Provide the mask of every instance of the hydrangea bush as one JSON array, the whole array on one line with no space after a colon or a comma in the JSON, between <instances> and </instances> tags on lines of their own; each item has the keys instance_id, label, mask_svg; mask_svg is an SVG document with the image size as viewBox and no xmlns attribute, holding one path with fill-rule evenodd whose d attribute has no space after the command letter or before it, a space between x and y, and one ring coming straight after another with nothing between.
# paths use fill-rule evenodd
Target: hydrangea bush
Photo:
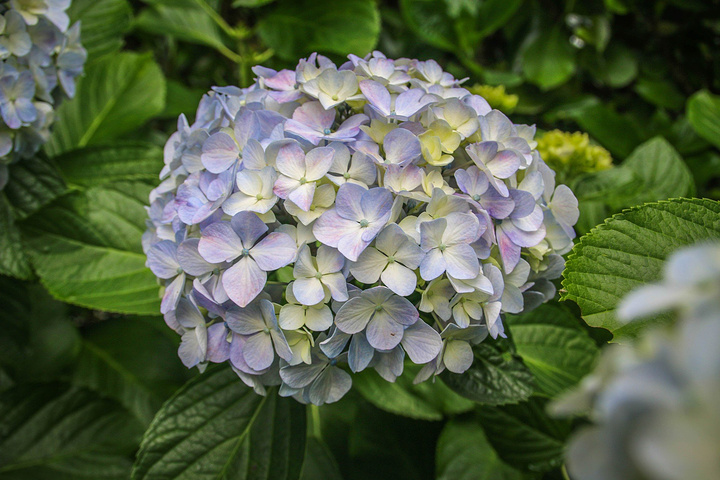
<instances>
[{"instance_id":1,"label":"hydrangea bush","mask_svg":"<svg viewBox=\"0 0 720 480\"><path fill-rule=\"evenodd\" d=\"M558 413L585 413L588 408L597 425L582 428L571 440L568 451L568 467L573 477L581 480L668 479L715 479L720 477L720 404L717 400L720 389L720 351L717 347L720 327L720 244L702 244L677 251L666 261L664 281L644 286L630 293L619 306L618 317L628 321L671 310L679 314L678 322L671 331L654 330L635 344L609 346L594 373L584 379L579 389L554 404Z\"/></svg>"},{"instance_id":2,"label":"hydrangea bush","mask_svg":"<svg viewBox=\"0 0 720 480\"><path fill-rule=\"evenodd\" d=\"M405 357L423 366L415 380L421 382L445 370L462 374L473 362L472 344L504 335L502 313L519 313L555 296L552 280L560 275L564 264L561 255L572 247L578 212L576 198L566 185L555 185L554 174L536 151L535 127L515 124L431 60L389 59L376 51L364 59L352 55L340 67L316 53L300 61L294 71L254 67L257 80L250 88L217 87L202 98L193 124L183 116L165 148L161 184L151 193L148 226L143 243L148 265L164 285L161 310L168 325L183 336L178 355L186 366L204 368L208 363L229 362L240 378L262 395L266 386L280 385L279 394L318 405L339 400L351 387L351 372L372 368L390 382L402 374Z\"/></svg>"},{"instance_id":3,"label":"hydrangea bush","mask_svg":"<svg viewBox=\"0 0 720 480\"><path fill-rule=\"evenodd\" d=\"M75 78L82 74L87 54L80 42L80 22L70 26L70 20L66 12L70 5L71 0L11 0L0 3L0 117L0 189L6 184L8 175L7 166L12 162L34 155L49 138L51 126L54 120L53 106L62 95L73 98L75 91ZM60 86L62 94L56 89Z\"/></svg>"}]
</instances>

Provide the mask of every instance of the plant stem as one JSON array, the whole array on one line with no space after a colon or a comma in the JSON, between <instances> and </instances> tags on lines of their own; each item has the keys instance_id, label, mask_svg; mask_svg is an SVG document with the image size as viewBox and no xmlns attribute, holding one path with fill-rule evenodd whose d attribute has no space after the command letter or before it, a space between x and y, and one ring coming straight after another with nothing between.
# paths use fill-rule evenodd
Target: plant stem
<instances>
[{"instance_id":1,"label":"plant stem","mask_svg":"<svg viewBox=\"0 0 720 480\"><path fill-rule=\"evenodd\" d=\"M229 25L216 10L211 7L205 0L195 0L195 3L206 12L215 23L230 37L240 39L245 38L249 35L249 31L243 27L238 27L234 28Z\"/></svg>"},{"instance_id":2,"label":"plant stem","mask_svg":"<svg viewBox=\"0 0 720 480\"><path fill-rule=\"evenodd\" d=\"M310 434L317 439L322 439L321 424L319 409L318 405L313 405L309 405L310 427Z\"/></svg>"}]
</instances>

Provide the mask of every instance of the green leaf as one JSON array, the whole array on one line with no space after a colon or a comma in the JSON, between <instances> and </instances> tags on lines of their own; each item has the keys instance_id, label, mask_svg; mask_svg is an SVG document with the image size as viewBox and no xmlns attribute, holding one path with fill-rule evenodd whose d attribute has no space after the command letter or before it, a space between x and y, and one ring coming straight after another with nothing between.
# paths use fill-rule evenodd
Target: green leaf
<instances>
[{"instance_id":1,"label":"green leaf","mask_svg":"<svg viewBox=\"0 0 720 480\"><path fill-rule=\"evenodd\" d=\"M13 207L15 215L18 220L24 218L38 210L65 192L66 188L65 184L53 162L41 155L36 155L35 157L23 160L9 167L9 181L4 191L8 200Z\"/></svg>"},{"instance_id":2,"label":"green leaf","mask_svg":"<svg viewBox=\"0 0 720 480\"><path fill-rule=\"evenodd\" d=\"M532 41L523 54L523 73L528 80L544 90L548 90L560 86L571 78L575 70L575 53L569 42L569 35L562 27L556 26L542 32L539 36Z\"/></svg>"},{"instance_id":3,"label":"green leaf","mask_svg":"<svg viewBox=\"0 0 720 480\"><path fill-rule=\"evenodd\" d=\"M140 318L128 318L114 319L92 325L83 330L82 350L73 377L73 383L93 389L106 396L115 399L131 412L146 426L148 425L163 402L179 388L189 376L189 371L177 360L177 340L166 334L167 327L160 317Z\"/></svg>"},{"instance_id":4,"label":"green leaf","mask_svg":"<svg viewBox=\"0 0 720 480\"><path fill-rule=\"evenodd\" d=\"M580 125L581 129L585 131L607 149L616 157L623 158L627 157L643 140L642 136L639 130L627 116L619 114L607 106L600 104L595 104L579 110L571 112L570 116Z\"/></svg>"},{"instance_id":5,"label":"green leaf","mask_svg":"<svg viewBox=\"0 0 720 480\"><path fill-rule=\"evenodd\" d=\"M534 472L545 472L562 465L565 441L570 432L570 422L551 419L545 412L545 402L535 398L527 402L500 407L480 407L477 411L477 417L483 428L487 439L498 454L507 464Z\"/></svg>"},{"instance_id":6,"label":"green leaf","mask_svg":"<svg viewBox=\"0 0 720 480\"><path fill-rule=\"evenodd\" d=\"M150 55L141 55L134 53L124 52L117 55L102 58L88 67L84 76L79 81L75 98L62 104L57 111L57 118L51 138L45 147L46 152L52 156L77 148L106 143L140 127L148 120L162 111L165 103L165 81L161 71Z\"/></svg>"},{"instance_id":7,"label":"green leaf","mask_svg":"<svg viewBox=\"0 0 720 480\"><path fill-rule=\"evenodd\" d=\"M720 96L714 95L704 89L694 94L689 100L687 106L687 113L688 119L695 130L701 137L710 142L718 148L720 148Z\"/></svg>"},{"instance_id":8,"label":"green leaf","mask_svg":"<svg viewBox=\"0 0 720 480\"><path fill-rule=\"evenodd\" d=\"M234 0L232 4L233 7L246 7L253 8L266 5L276 0Z\"/></svg>"},{"instance_id":9,"label":"green leaf","mask_svg":"<svg viewBox=\"0 0 720 480\"><path fill-rule=\"evenodd\" d=\"M518 354L533 374L540 391L553 398L576 384L591 370L598 354L598 349L595 343L581 327L576 318L565 307L554 304L545 304L538 308L520 315L509 315L506 319Z\"/></svg>"},{"instance_id":10,"label":"green leaf","mask_svg":"<svg viewBox=\"0 0 720 480\"><path fill-rule=\"evenodd\" d=\"M522 0L484 0L479 7L475 22L474 36L480 40L492 34L507 23L522 4Z\"/></svg>"},{"instance_id":11,"label":"green leaf","mask_svg":"<svg viewBox=\"0 0 720 480\"><path fill-rule=\"evenodd\" d=\"M162 4L157 4L144 9L136 19L135 25L138 29L149 33L172 36L180 40L221 49L226 48L220 29L206 11L196 4L191 3L178 6Z\"/></svg>"},{"instance_id":12,"label":"green leaf","mask_svg":"<svg viewBox=\"0 0 720 480\"><path fill-rule=\"evenodd\" d=\"M437 381L428 381L414 385L413 380L420 368L413 365L406 365L404 373L394 383L388 382L381 377L373 370L366 370L353 377L353 385L365 399L380 409L396 414L423 420L442 420L444 415L460 413L470 410L475 406L473 402L461 397L448 388L444 383Z\"/></svg>"},{"instance_id":13,"label":"green leaf","mask_svg":"<svg viewBox=\"0 0 720 480\"><path fill-rule=\"evenodd\" d=\"M443 429L437 443L436 466L437 480L523 480L526 476L503 462L488 441L479 422L476 418L467 418L465 419L454 419L447 423Z\"/></svg>"},{"instance_id":14,"label":"green leaf","mask_svg":"<svg viewBox=\"0 0 720 480\"><path fill-rule=\"evenodd\" d=\"M15 216L12 209L3 192L0 192L0 274L14 277L22 279L28 279L32 277L32 271L29 263L23 248L20 232L15 223Z\"/></svg>"},{"instance_id":15,"label":"green leaf","mask_svg":"<svg viewBox=\"0 0 720 480\"><path fill-rule=\"evenodd\" d=\"M158 288L155 276L145 266L146 258L141 249L141 237L146 228L144 222L146 215L144 207L150 187L140 183L117 183L93 188L62 198L25 221L22 226L31 261L41 281L51 294L60 300L90 308L123 313L158 314L159 307Z\"/></svg>"},{"instance_id":16,"label":"green leaf","mask_svg":"<svg viewBox=\"0 0 720 480\"><path fill-rule=\"evenodd\" d=\"M29 325L25 318L30 310L30 302L25 283L5 276L0 276L0 303L3 307L0 311L0 329L3 333L0 337L0 366L15 366L27 353L30 336Z\"/></svg>"},{"instance_id":17,"label":"green leaf","mask_svg":"<svg viewBox=\"0 0 720 480\"><path fill-rule=\"evenodd\" d=\"M305 407L292 398L281 398L273 388L264 397L258 395L241 381L231 368L223 366L209 369L189 382L161 408L144 436L132 475L133 480L172 479L180 480L229 479L299 479L305 450L306 430Z\"/></svg>"},{"instance_id":18,"label":"green leaf","mask_svg":"<svg viewBox=\"0 0 720 480\"><path fill-rule=\"evenodd\" d=\"M380 16L376 3L371 0L345 0L338 2L327 0L279 0L268 14L262 16L257 25L257 31L262 40L281 58L294 61L314 51L344 55L352 53L363 57L376 46L380 30Z\"/></svg>"},{"instance_id":19,"label":"green leaf","mask_svg":"<svg viewBox=\"0 0 720 480\"><path fill-rule=\"evenodd\" d=\"M676 199L635 207L620 214L615 215L580 239L569 256L564 273L562 300L574 300L581 309L583 318L589 325L604 328L612 332L616 339L634 336L645 324L660 321L665 316L624 324L615 318L615 309L622 298L635 288L646 283L660 280L665 259L676 249L705 240L720 239L720 202L703 199Z\"/></svg>"},{"instance_id":20,"label":"green leaf","mask_svg":"<svg viewBox=\"0 0 720 480\"><path fill-rule=\"evenodd\" d=\"M633 188L630 193L630 203L622 206L631 206L635 204L679 197L692 196L695 192L694 182L692 174L678 153L667 140L661 137L655 137L636 148L622 165L622 169L630 169L641 182L640 186Z\"/></svg>"},{"instance_id":21,"label":"green leaf","mask_svg":"<svg viewBox=\"0 0 720 480\"><path fill-rule=\"evenodd\" d=\"M305 458L303 463L302 472L300 476L300 480L343 480L338 466L332 454L326 444L320 439L313 437L308 437L306 444Z\"/></svg>"},{"instance_id":22,"label":"green leaf","mask_svg":"<svg viewBox=\"0 0 720 480\"><path fill-rule=\"evenodd\" d=\"M488 341L474 347L474 361L470 369L462 374L456 374L446 371L441 374L441 379L455 392L469 399L479 403L490 405L499 405L519 402L530 397L534 389L533 375L518 356L509 351L498 346L497 341L493 342Z\"/></svg>"},{"instance_id":23,"label":"green leaf","mask_svg":"<svg viewBox=\"0 0 720 480\"><path fill-rule=\"evenodd\" d=\"M142 431L140 425L122 408L110 400L101 398L93 392L63 384L53 383L49 384L28 384L15 387L0 394L0 476L5 480L86 480L127 479L132 464L130 459Z\"/></svg>"},{"instance_id":24,"label":"green leaf","mask_svg":"<svg viewBox=\"0 0 720 480\"><path fill-rule=\"evenodd\" d=\"M165 110L162 112L161 117L175 120L182 114L186 115L190 123L192 123L194 114L202 97L207 92L203 89L191 88L178 81L169 79L167 82L167 96Z\"/></svg>"},{"instance_id":25,"label":"green leaf","mask_svg":"<svg viewBox=\"0 0 720 480\"><path fill-rule=\"evenodd\" d=\"M163 164L163 153L161 148L150 143L133 142L104 146L93 146L67 152L60 155L55 160L68 182L89 187L122 181L142 181L156 183Z\"/></svg>"},{"instance_id":26,"label":"green leaf","mask_svg":"<svg viewBox=\"0 0 720 480\"><path fill-rule=\"evenodd\" d=\"M406 23L422 40L435 47L445 50L452 51L456 50L458 41L453 25L453 21L442 9L438 8L438 0L401 0L400 5L401 11Z\"/></svg>"},{"instance_id":27,"label":"green leaf","mask_svg":"<svg viewBox=\"0 0 720 480\"><path fill-rule=\"evenodd\" d=\"M655 105L673 110L681 110L685 102L685 98L675 85L668 81L663 79L640 78L635 85L635 91L645 100Z\"/></svg>"},{"instance_id":28,"label":"green leaf","mask_svg":"<svg viewBox=\"0 0 720 480\"><path fill-rule=\"evenodd\" d=\"M132 17L132 10L127 0L73 0L68 10L69 15L72 23L81 21L81 40L88 53L88 63L105 55L116 52L121 49L124 43L123 36L129 31Z\"/></svg>"}]
</instances>

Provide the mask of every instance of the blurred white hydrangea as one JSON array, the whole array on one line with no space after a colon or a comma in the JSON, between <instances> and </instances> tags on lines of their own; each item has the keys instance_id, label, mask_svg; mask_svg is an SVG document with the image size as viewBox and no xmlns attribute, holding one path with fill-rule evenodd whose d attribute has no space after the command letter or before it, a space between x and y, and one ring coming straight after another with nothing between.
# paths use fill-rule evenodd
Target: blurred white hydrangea
<instances>
[{"instance_id":1,"label":"blurred white hydrangea","mask_svg":"<svg viewBox=\"0 0 720 480\"><path fill-rule=\"evenodd\" d=\"M579 389L553 404L556 414L589 413L595 425L584 428L571 440L567 454L567 465L572 477L579 480L686 480L715 480L720 478L720 334L720 244L706 244L679 250L667 260L663 282L638 288L625 298L618 310L621 319L630 320L671 309L678 313L678 322L669 330L654 330L633 344L608 346L594 373L585 378Z\"/></svg>"},{"instance_id":2,"label":"blurred white hydrangea","mask_svg":"<svg viewBox=\"0 0 720 480\"><path fill-rule=\"evenodd\" d=\"M80 22L70 27L70 20L66 12L71 4L71 0L12 0L0 2L0 190L4 187L8 179L8 165L20 159L32 156L49 139L51 126L54 120L53 106L62 96L73 97L75 92L75 78L82 74L87 54L80 42ZM62 93L55 88L60 85Z\"/></svg>"}]
</instances>

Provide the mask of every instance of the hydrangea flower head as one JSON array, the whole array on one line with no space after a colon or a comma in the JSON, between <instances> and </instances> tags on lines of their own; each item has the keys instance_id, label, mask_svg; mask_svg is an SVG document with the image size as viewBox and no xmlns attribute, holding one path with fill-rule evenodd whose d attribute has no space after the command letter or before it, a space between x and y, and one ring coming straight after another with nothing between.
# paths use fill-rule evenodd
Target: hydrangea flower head
<instances>
[{"instance_id":1,"label":"hydrangea flower head","mask_svg":"<svg viewBox=\"0 0 720 480\"><path fill-rule=\"evenodd\" d=\"M578 205L567 186L555 186L554 175L535 149L534 127L515 124L431 60L391 60L377 51L364 58L352 56L340 67L317 53L300 61L293 71L255 67L256 83L247 88L216 87L202 99L193 125L182 116L166 147L162 183L151 193L150 219L143 243L150 267L166 288L161 308L169 325L185 337L181 353L185 365L203 367L212 362L229 362L240 378L259 393L280 382L279 393L318 405L339 400L351 387L351 373L370 368L390 382L402 374L406 355L414 363L424 365L417 382L447 370L462 374L473 362L472 346L490 337L504 336L502 314L537 305L555 293L549 280L560 275L563 254L571 248Z\"/></svg>"},{"instance_id":2,"label":"hydrangea flower head","mask_svg":"<svg viewBox=\"0 0 720 480\"><path fill-rule=\"evenodd\" d=\"M70 7L70 0L11 0L0 5L0 190L4 187L8 178L7 168L9 164L34 155L49 138L53 118L53 104L59 96L54 92L59 85L65 96L72 98L75 93L75 78L82 74L87 53L80 43L80 23L71 26L66 10Z\"/></svg>"}]
</instances>

